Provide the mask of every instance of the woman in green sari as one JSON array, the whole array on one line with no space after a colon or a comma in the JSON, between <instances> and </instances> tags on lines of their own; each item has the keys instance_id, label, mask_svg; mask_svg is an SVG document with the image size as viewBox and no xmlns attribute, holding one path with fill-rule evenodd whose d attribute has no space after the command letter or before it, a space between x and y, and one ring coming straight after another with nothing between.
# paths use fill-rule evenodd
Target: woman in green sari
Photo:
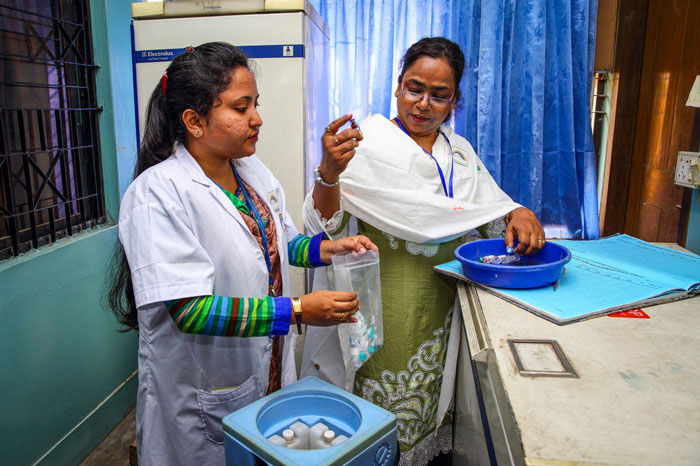
<instances>
[{"instance_id":1,"label":"woman in green sari","mask_svg":"<svg viewBox=\"0 0 700 466\"><path fill-rule=\"evenodd\" d=\"M314 375L353 390L356 394L396 414L402 465L424 465L441 452L448 454L452 447L451 417L448 408L454 385L454 362L447 359L455 293L455 280L434 273L433 266L452 260L454 249L477 227L503 219L506 224L505 243L511 246L518 240L516 252L529 255L541 249L545 242L544 232L533 212L512 201L497 185L466 140L444 124L460 99L459 83L464 69L464 56L457 45L445 38L426 38L412 45L404 55L396 92L398 116L391 121L378 114L348 129L339 131L352 117L347 115L329 124L322 139L324 151L322 162L316 170L316 182L305 203L305 225L314 233L324 231L331 236L359 233L367 236L379 247L382 294L384 345L355 373L343 364L337 330L312 329L307 336L301 375ZM317 272L314 285L321 286L328 277Z\"/></svg>"}]
</instances>

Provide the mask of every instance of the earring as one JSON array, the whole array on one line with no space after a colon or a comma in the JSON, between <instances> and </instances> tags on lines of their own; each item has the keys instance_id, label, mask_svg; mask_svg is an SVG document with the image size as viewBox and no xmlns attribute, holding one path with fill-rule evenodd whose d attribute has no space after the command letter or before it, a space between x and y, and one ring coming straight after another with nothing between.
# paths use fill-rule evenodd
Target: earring
<instances>
[{"instance_id":1,"label":"earring","mask_svg":"<svg viewBox=\"0 0 700 466\"><path fill-rule=\"evenodd\" d=\"M201 134L201 130L197 129L195 131L195 135L198 136L202 135Z\"/></svg>"}]
</instances>

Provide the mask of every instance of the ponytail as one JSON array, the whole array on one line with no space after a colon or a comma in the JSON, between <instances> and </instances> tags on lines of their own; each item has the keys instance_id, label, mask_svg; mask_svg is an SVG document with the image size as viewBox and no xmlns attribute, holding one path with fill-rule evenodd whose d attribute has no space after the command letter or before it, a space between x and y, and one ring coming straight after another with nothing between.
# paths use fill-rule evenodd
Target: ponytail
<instances>
[{"instance_id":1,"label":"ponytail","mask_svg":"<svg viewBox=\"0 0 700 466\"><path fill-rule=\"evenodd\" d=\"M120 331L138 330L138 319L131 275L129 266L124 249L119 241L117 241L112 257L109 277L111 282L108 294L108 303L110 308L117 318L118 322L125 327Z\"/></svg>"},{"instance_id":2,"label":"ponytail","mask_svg":"<svg viewBox=\"0 0 700 466\"><path fill-rule=\"evenodd\" d=\"M166 98L159 83L156 87L151 95L147 109L146 124L142 140L139 149L137 161L135 169L134 178L135 178L149 168L166 159L171 155L176 141L172 133L169 129L166 106Z\"/></svg>"}]
</instances>

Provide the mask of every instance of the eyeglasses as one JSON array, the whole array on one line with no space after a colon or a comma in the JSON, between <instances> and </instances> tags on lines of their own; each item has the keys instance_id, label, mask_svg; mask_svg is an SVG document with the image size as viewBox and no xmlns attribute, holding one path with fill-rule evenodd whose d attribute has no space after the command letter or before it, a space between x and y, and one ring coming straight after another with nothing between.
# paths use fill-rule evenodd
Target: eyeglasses
<instances>
[{"instance_id":1,"label":"eyeglasses","mask_svg":"<svg viewBox=\"0 0 700 466\"><path fill-rule=\"evenodd\" d=\"M404 98L410 102L416 103L421 101L425 98L428 99L429 105L439 108L443 108L448 107L451 103L455 95L454 91L450 98L446 98L431 96L429 96L423 93L410 90L411 89L406 89L404 84L402 82L401 93Z\"/></svg>"}]
</instances>

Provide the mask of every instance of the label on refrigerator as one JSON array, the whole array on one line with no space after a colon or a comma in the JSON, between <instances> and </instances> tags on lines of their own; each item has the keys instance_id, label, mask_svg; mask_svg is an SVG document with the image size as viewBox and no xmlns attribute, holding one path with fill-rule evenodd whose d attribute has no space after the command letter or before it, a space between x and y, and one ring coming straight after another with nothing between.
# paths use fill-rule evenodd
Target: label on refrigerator
<instances>
[{"instance_id":1,"label":"label on refrigerator","mask_svg":"<svg viewBox=\"0 0 700 466\"><path fill-rule=\"evenodd\" d=\"M274 45L258 45L236 46L251 58L304 58L304 44L276 44ZM174 48L170 49L138 50L134 52L134 59L135 63L165 62L170 62L176 57L185 52L185 48Z\"/></svg>"}]
</instances>

